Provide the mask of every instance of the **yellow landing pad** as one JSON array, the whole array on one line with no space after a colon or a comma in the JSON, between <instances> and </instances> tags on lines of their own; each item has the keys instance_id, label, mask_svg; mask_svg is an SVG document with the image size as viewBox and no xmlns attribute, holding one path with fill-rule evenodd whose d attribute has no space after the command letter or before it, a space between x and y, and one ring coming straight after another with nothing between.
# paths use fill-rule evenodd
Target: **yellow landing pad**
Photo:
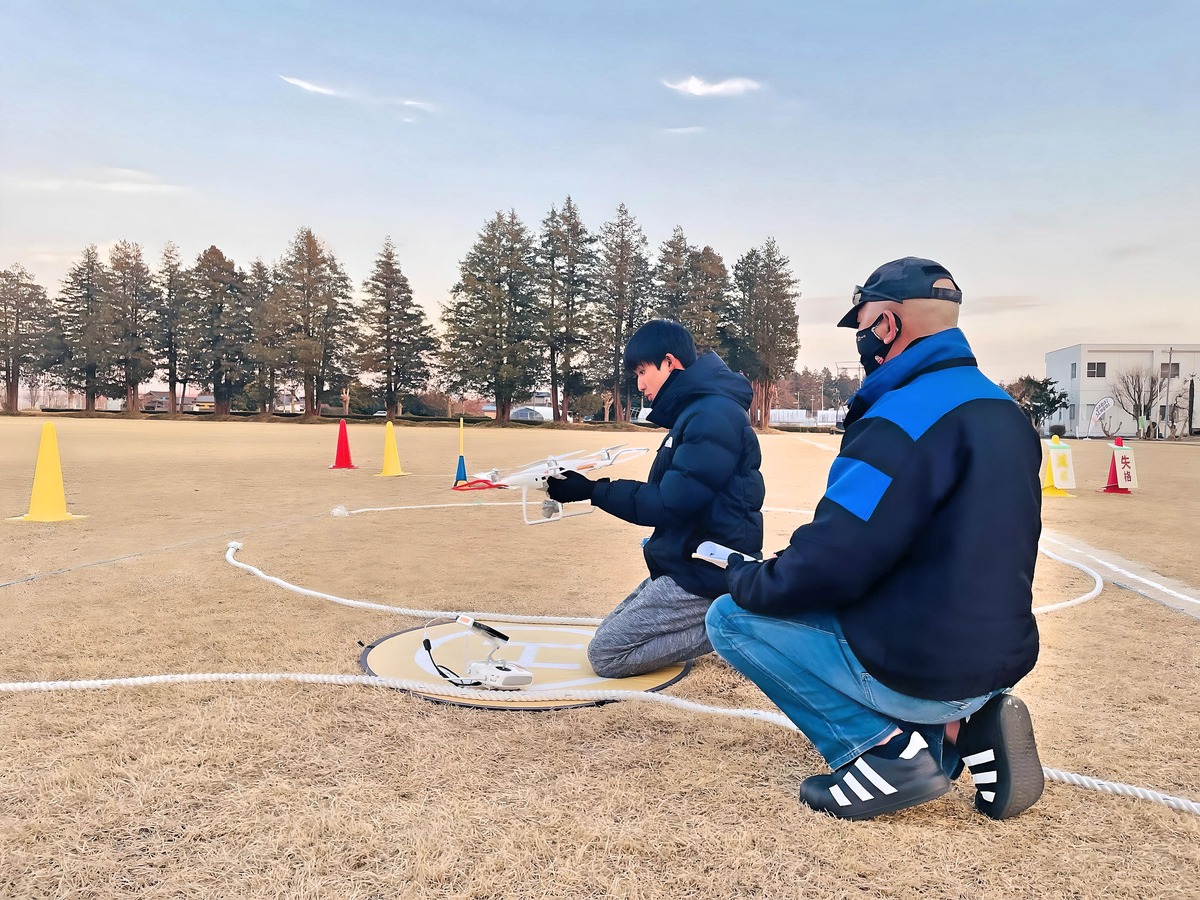
<instances>
[{"instance_id":1,"label":"yellow landing pad","mask_svg":"<svg viewBox=\"0 0 1200 900\"><path fill-rule=\"evenodd\" d=\"M594 626L487 623L509 635L510 641L492 657L516 663L533 672L533 682L526 690L616 690L657 691L681 679L690 668L690 663L668 666L648 674L621 679L602 678L593 671L587 659L586 648L595 630ZM427 631L422 626L382 637L366 648L359 660L365 671L375 676L435 683L441 681L422 644ZM437 662L459 673L465 672L468 661L484 659L490 649L476 632L455 622L428 627L427 633ZM416 695L434 701L463 706L533 711L575 708L597 705L605 701L525 699L523 690L491 692L488 699L475 700L448 695L413 691Z\"/></svg>"}]
</instances>

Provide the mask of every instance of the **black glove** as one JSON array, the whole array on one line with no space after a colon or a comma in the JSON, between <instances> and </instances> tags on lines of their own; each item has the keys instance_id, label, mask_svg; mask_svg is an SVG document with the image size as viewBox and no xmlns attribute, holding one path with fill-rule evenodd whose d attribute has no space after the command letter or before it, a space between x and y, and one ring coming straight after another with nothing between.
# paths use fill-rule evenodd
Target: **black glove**
<instances>
[{"instance_id":1,"label":"black glove","mask_svg":"<svg viewBox=\"0 0 1200 900\"><path fill-rule=\"evenodd\" d=\"M595 483L577 471L567 470L559 477L552 477L547 480L547 488L550 498L560 503L564 503L591 500L595 487Z\"/></svg>"}]
</instances>

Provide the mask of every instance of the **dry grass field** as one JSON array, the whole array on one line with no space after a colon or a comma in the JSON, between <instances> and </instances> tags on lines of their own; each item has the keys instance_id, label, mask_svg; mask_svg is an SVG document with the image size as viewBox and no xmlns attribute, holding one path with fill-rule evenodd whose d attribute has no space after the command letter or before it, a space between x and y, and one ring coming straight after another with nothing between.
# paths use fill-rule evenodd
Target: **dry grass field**
<instances>
[{"instance_id":1,"label":"dry grass field","mask_svg":"<svg viewBox=\"0 0 1200 900\"><path fill-rule=\"evenodd\" d=\"M0 896L7 898L378 898L1197 897L1200 817L1152 803L1050 782L1042 801L1022 817L998 824L974 812L967 781L933 803L871 823L844 823L811 813L794 798L798 782L823 766L805 738L769 724L636 703L544 713L498 712L443 706L381 688L209 683L106 690L0 694ZM308 588L387 605L600 617L642 578L638 528L600 514L529 528L515 507L475 505L512 497L449 492L459 448L454 427L396 428L406 478L380 479L384 430L376 423L350 426L356 471L330 471L337 431L331 424L0 417L0 515L26 512L41 425L56 422L69 508L89 518L54 524L0 522L0 683L187 672L298 672L359 674L359 644L422 623L287 593L224 562L227 541L244 543L239 559ZM1042 661L1018 689L1034 713L1042 759L1048 766L1200 800L1200 621L1109 583L1095 601L1042 616ZM1136 445L1142 490L1128 498L1097 494L1108 466L1104 442L1074 443L1079 496L1045 502L1045 527L1124 557L1200 592L1200 443ZM475 427L465 437L468 472L624 441L655 447L660 433ZM811 511L820 495L837 438L772 434L762 438L769 507ZM670 693L716 706L771 708L763 696L718 659L706 657ZM1042 558L1036 584L1039 605L1079 596L1093 583L1076 569ZM804 512L767 513L767 549L782 546ZM330 510L464 502L467 508L388 511L333 518ZM647 457L612 471L615 477L645 475Z\"/></svg>"}]
</instances>

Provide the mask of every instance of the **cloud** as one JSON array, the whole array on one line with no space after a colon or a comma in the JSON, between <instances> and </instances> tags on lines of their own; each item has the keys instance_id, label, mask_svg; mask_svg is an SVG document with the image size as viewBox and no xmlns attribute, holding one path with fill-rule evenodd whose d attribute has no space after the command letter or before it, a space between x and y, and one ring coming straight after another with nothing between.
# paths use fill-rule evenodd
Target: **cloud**
<instances>
[{"instance_id":1,"label":"cloud","mask_svg":"<svg viewBox=\"0 0 1200 900\"><path fill-rule=\"evenodd\" d=\"M674 83L665 80L661 82L667 87L678 92L695 96L738 96L760 88L761 84L751 79L742 77L731 78L718 82L710 83L691 75L687 79Z\"/></svg>"},{"instance_id":2,"label":"cloud","mask_svg":"<svg viewBox=\"0 0 1200 900\"><path fill-rule=\"evenodd\" d=\"M660 129L663 134L693 134L705 132L705 128L701 126L686 126L684 127L671 127Z\"/></svg>"},{"instance_id":3,"label":"cloud","mask_svg":"<svg viewBox=\"0 0 1200 900\"><path fill-rule=\"evenodd\" d=\"M278 77L290 84L309 92L370 105L384 105L399 106L419 110L423 112L432 113L436 111L435 105L429 102L404 98L383 97L367 94L358 94L326 87L288 76L280 75ZM416 121L406 116L402 121L411 122Z\"/></svg>"},{"instance_id":4,"label":"cloud","mask_svg":"<svg viewBox=\"0 0 1200 900\"><path fill-rule=\"evenodd\" d=\"M7 177L0 181L3 185L17 190L55 192L60 193L86 191L129 194L176 194L188 192L189 188L158 181L155 176L135 170L103 169L104 177L90 178L61 178Z\"/></svg>"},{"instance_id":5,"label":"cloud","mask_svg":"<svg viewBox=\"0 0 1200 900\"><path fill-rule=\"evenodd\" d=\"M279 77L286 82L309 92L330 96L346 96L338 91L320 86L303 80L282 75L279 75Z\"/></svg>"}]
</instances>

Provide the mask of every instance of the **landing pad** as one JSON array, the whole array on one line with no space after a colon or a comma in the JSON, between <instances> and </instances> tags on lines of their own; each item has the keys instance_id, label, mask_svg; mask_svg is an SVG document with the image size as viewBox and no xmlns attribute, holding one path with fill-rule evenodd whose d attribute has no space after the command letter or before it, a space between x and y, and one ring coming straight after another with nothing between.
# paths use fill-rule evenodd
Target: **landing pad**
<instances>
[{"instance_id":1,"label":"landing pad","mask_svg":"<svg viewBox=\"0 0 1200 900\"><path fill-rule=\"evenodd\" d=\"M592 670L585 651L596 627L572 625L530 625L495 623L511 640L495 656L521 665L533 673L533 682L526 690L614 690L657 691L681 679L690 669L690 662L665 667L648 674L619 679L603 678ZM455 622L437 625L410 629L380 638L365 649L359 661L366 672L376 676L426 682L442 681L421 642L427 635L438 663L462 674L471 659L484 659L490 649L478 634ZM462 706L537 711L593 706L606 701L526 699L523 691L492 691L487 698L478 700L431 692L411 691L416 695L432 701Z\"/></svg>"}]
</instances>

